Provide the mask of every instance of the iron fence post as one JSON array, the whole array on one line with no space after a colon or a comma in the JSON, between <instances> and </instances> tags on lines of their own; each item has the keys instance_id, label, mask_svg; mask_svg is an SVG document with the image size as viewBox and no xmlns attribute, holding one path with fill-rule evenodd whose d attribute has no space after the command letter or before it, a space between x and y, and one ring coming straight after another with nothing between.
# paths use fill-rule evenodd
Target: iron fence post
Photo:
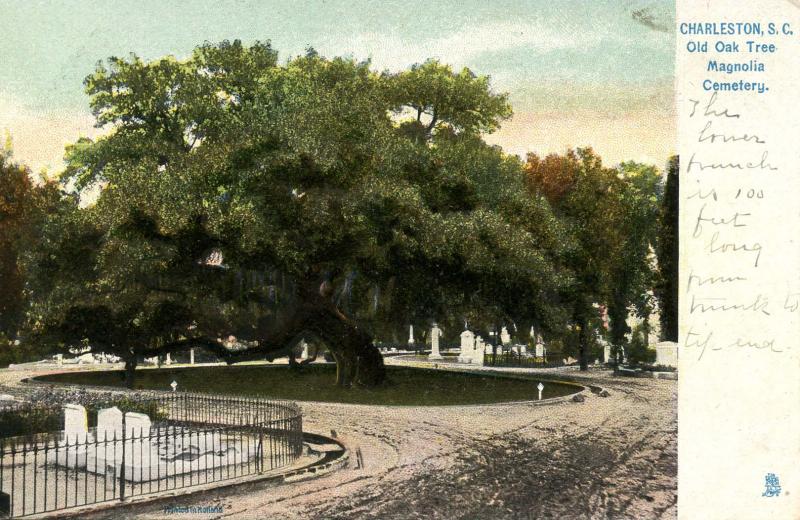
<instances>
[{"instance_id":1,"label":"iron fence post","mask_svg":"<svg viewBox=\"0 0 800 520\"><path fill-rule=\"evenodd\" d=\"M123 413L122 418L122 460L119 479L120 495L120 501L123 501L125 497L125 491L126 447L126 415L127 414Z\"/></svg>"}]
</instances>

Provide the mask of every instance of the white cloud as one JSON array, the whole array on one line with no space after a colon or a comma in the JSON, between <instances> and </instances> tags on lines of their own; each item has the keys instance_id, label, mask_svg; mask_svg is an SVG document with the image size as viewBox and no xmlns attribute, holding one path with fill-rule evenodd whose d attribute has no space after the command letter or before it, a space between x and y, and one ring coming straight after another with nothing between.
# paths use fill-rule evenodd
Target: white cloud
<instances>
[{"instance_id":1,"label":"white cloud","mask_svg":"<svg viewBox=\"0 0 800 520\"><path fill-rule=\"evenodd\" d=\"M331 55L349 54L354 49L361 49L355 58L370 57L377 68L401 69L429 58L437 58L453 65L462 65L483 54L498 52L522 47L532 54L541 54L560 49L579 48L596 45L601 40L601 33L597 31L588 32L554 27L544 23L499 22L473 26L463 26L444 36L424 39L413 39L401 36L396 32L365 32L334 39L323 40L319 50Z\"/></svg>"}]
</instances>

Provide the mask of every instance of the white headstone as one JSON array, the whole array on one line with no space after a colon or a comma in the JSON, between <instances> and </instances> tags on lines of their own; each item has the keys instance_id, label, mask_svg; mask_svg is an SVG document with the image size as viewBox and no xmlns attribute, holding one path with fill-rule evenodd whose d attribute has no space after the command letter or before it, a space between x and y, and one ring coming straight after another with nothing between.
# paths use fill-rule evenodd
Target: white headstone
<instances>
[{"instance_id":1,"label":"white headstone","mask_svg":"<svg viewBox=\"0 0 800 520\"><path fill-rule=\"evenodd\" d=\"M409 339L408 341L409 345L410 345L414 343L413 326L414 325L410 325L409 334Z\"/></svg>"},{"instance_id":2,"label":"white headstone","mask_svg":"<svg viewBox=\"0 0 800 520\"><path fill-rule=\"evenodd\" d=\"M123 413L115 406L113 407L99 410L98 415L97 430L96 428L98 441L102 441L108 439L113 439L115 435L119 438L121 438L122 428L122 423Z\"/></svg>"},{"instance_id":3,"label":"white headstone","mask_svg":"<svg viewBox=\"0 0 800 520\"><path fill-rule=\"evenodd\" d=\"M475 336L470 330L466 330L461 333L460 352L458 359L459 362L470 362L474 356L475 342Z\"/></svg>"},{"instance_id":4,"label":"white headstone","mask_svg":"<svg viewBox=\"0 0 800 520\"><path fill-rule=\"evenodd\" d=\"M64 431L67 442L85 442L88 429L87 413L84 406L77 404L66 404L63 409L64 411Z\"/></svg>"},{"instance_id":5,"label":"white headstone","mask_svg":"<svg viewBox=\"0 0 800 520\"><path fill-rule=\"evenodd\" d=\"M195 352L193 348L191 349L190 350L190 364L193 365L195 364Z\"/></svg>"},{"instance_id":6,"label":"white headstone","mask_svg":"<svg viewBox=\"0 0 800 520\"><path fill-rule=\"evenodd\" d=\"M545 350L543 341L541 337L542 336L536 336L535 351L535 356L538 357L544 357L545 355Z\"/></svg>"},{"instance_id":7,"label":"white headstone","mask_svg":"<svg viewBox=\"0 0 800 520\"><path fill-rule=\"evenodd\" d=\"M476 336L475 341L475 347L472 358L471 362L474 364L483 365L485 352L487 347L491 348L491 345L486 344L481 336Z\"/></svg>"},{"instance_id":8,"label":"white headstone","mask_svg":"<svg viewBox=\"0 0 800 520\"><path fill-rule=\"evenodd\" d=\"M171 365L172 363L172 361L170 353L167 353L166 355L165 364L167 365Z\"/></svg>"},{"instance_id":9,"label":"white headstone","mask_svg":"<svg viewBox=\"0 0 800 520\"><path fill-rule=\"evenodd\" d=\"M678 343L667 341L656 343L656 364L665 366L678 367Z\"/></svg>"},{"instance_id":10,"label":"white headstone","mask_svg":"<svg viewBox=\"0 0 800 520\"><path fill-rule=\"evenodd\" d=\"M544 386L542 382L539 382L537 386L538 392L538 399L541 400L542 398L542 394L544 387Z\"/></svg>"},{"instance_id":11,"label":"white headstone","mask_svg":"<svg viewBox=\"0 0 800 520\"><path fill-rule=\"evenodd\" d=\"M507 327L503 326L500 333L500 339L503 345L509 344L511 342L511 338L509 333L507 329Z\"/></svg>"},{"instance_id":12,"label":"white headstone","mask_svg":"<svg viewBox=\"0 0 800 520\"><path fill-rule=\"evenodd\" d=\"M62 365L63 363L63 354L56 354L55 356L56 362L58 365Z\"/></svg>"},{"instance_id":13,"label":"white headstone","mask_svg":"<svg viewBox=\"0 0 800 520\"><path fill-rule=\"evenodd\" d=\"M302 340L302 346L301 359L305 360L309 358L309 349L308 344L304 341L306 340Z\"/></svg>"},{"instance_id":14,"label":"white headstone","mask_svg":"<svg viewBox=\"0 0 800 520\"><path fill-rule=\"evenodd\" d=\"M439 344L439 339L442 333L441 330L435 322L431 330L431 342L432 348L431 353L428 357L433 360L440 360L444 358L440 355Z\"/></svg>"},{"instance_id":15,"label":"white headstone","mask_svg":"<svg viewBox=\"0 0 800 520\"><path fill-rule=\"evenodd\" d=\"M175 392L177 388L178 384L177 382L173 380L170 384L170 388L171 387L173 392Z\"/></svg>"},{"instance_id":16,"label":"white headstone","mask_svg":"<svg viewBox=\"0 0 800 520\"><path fill-rule=\"evenodd\" d=\"M605 342L604 347L604 358L606 362L606 363L610 363L612 360L611 358L612 354L611 345Z\"/></svg>"},{"instance_id":17,"label":"white headstone","mask_svg":"<svg viewBox=\"0 0 800 520\"><path fill-rule=\"evenodd\" d=\"M148 415L134 412L127 412L125 415L125 426L126 436L133 436L137 437L150 435L149 434L151 426L151 421Z\"/></svg>"}]
</instances>

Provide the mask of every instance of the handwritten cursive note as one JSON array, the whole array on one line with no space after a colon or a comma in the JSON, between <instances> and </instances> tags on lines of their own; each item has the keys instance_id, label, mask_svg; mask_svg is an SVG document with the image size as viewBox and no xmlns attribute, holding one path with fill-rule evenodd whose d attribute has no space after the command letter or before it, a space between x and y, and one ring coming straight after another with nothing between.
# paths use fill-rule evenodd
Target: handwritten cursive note
<instances>
[{"instance_id":1,"label":"handwritten cursive note","mask_svg":"<svg viewBox=\"0 0 800 520\"><path fill-rule=\"evenodd\" d=\"M685 285L684 316L688 324L682 339L684 353L701 361L710 351L730 356L731 350L752 348L767 354L780 354L785 350L775 346L776 338L769 334L770 327L759 327L763 332L757 337L750 337L753 316L772 317L783 310L779 304L782 295L764 291L764 260L781 258L788 237L772 236L775 225L770 216L771 206L777 202L773 190L776 175L780 175L780 158L775 158L766 135L770 132L765 121L749 116L745 104L737 96L698 92L697 99L689 96L686 101L688 145L682 152L690 156L684 167L683 182L689 186L684 190L682 221L689 224L683 234L685 251L689 253L689 277ZM710 338L716 324L726 331ZM737 330L736 322L749 332ZM707 341L698 341L697 337L705 337ZM722 316L705 319L707 315Z\"/></svg>"}]
</instances>

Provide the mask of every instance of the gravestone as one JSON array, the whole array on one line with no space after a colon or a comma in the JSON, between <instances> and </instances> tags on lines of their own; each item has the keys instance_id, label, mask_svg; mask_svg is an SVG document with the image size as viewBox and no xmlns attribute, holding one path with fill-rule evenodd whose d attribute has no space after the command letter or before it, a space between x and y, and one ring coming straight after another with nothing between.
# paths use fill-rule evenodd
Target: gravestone
<instances>
[{"instance_id":1,"label":"gravestone","mask_svg":"<svg viewBox=\"0 0 800 520\"><path fill-rule=\"evenodd\" d=\"M305 360L309 358L309 347L305 340L301 340L302 348L301 356L300 356L302 360Z\"/></svg>"},{"instance_id":2,"label":"gravestone","mask_svg":"<svg viewBox=\"0 0 800 520\"><path fill-rule=\"evenodd\" d=\"M170 353L168 353L166 354L165 365L171 365L172 363L172 361Z\"/></svg>"},{"instance_id":3,"label":"gravestone","mask_svg":"<svg viewBox=\"0 0 800 520\"><path fill-rule=\"evenodd\" d=\"M476 336L475 343L475 347L471 361L474 364L483 365L484 361L484 356L486 351L486 347L492 347L486 344L481 336Z\"/></svg>"},{"instance_id":4,"label":"gravestone","mask_svg":"<svg viewBox=\"0 0 800 520\"><path fill-rule=\"evenodd\" d=\"M190 364L193 365L195 364L195 352L193 348L191 349L190 350Z\"/></svg>"},{"instance_id":5,"label":"gravestone","mask_svg":"<svg viewBox=\"0 0 800 520\"><path fill-rule=\"evenodd\" d=\"M535 356L538 357L545 357L546 353L545 348L543 341L541 337L537 335L535 341L536 341L535 346Z\"/></svg>"},{"instance_id":6,"label":"gravestone","mask_svg":"<svg viewBox=\"0 0 800 520\"><path fill-rule=\"evenodd\" d=\"M102 409L98 412L97 428L96 428L98 440L101 441L108 439L113 439L114 437L121 438L122 432L122 426L123 414L115 405L114 407Z\"/></svg>"},{"instance_id":7,"label":"gravestone","mask_svg":"<svg viewBox=\"0 0 800 520\"><path fill-rule=\"evenodd\" d=\"M656 364L659 365L675 367L677 368L678 364L678 343L669 341L664 341L656 344Z\"/></svg>"},{"instance_id":8,"label":"gravestone","mask_svg":"<svg viewBox=\"0 0 800 520\"><path fill-rule=\"evenodd\" d=\"M440 355L439 345L439 339L442 333L441 329L440 329L436 323L434 323L431 332L431 343L432 347L431 354L427 357L432 360L440 360L444 358Z\"/></svg>"},{"instance_id":9,"label":"gravestone","mask_svg":"<svg viewBox=\"0 0 800 520\"><path fill-rule=\"evenodd\" d=\"M142 413L130 412L125 413L125 432L128 437L133 436L135 437L148 436L151 428L151 421L148 415Z\"/></svg>"},{"instance_id":10,"label":"gravestone","mask_svg":"<svg viewBox=\"0 0 800 520\"><path fill-rule=\"evenodd\" d=\"M500 333L500 339L502 344L505 345L510 343L511 342L511 338L509 333L507 329L507 327L503 326Z\"/></svg>"},{"instance_id":11,"label":"gravestone","mask_svg":"<svg viewBox=\"0 0 800 520\"><path fill-rule=\"evenodd\" d=\"M470 330L466 330L461 333L460 353L457 360L460 362L470 363L474 356L475 338L474 334Z\"/></svg>"},{"instance_id":12,"label":"gravestone","mask_svg":"<svg viewBox=\"0 0 800 520\"><path fill-rule=\"evenodd\" d=\"M85 442L88 430L87 410L82 405L76 404L66 404L63 409L64 413L64 427L65 439L68 443Z\"/></svg>"}]
</instances>

